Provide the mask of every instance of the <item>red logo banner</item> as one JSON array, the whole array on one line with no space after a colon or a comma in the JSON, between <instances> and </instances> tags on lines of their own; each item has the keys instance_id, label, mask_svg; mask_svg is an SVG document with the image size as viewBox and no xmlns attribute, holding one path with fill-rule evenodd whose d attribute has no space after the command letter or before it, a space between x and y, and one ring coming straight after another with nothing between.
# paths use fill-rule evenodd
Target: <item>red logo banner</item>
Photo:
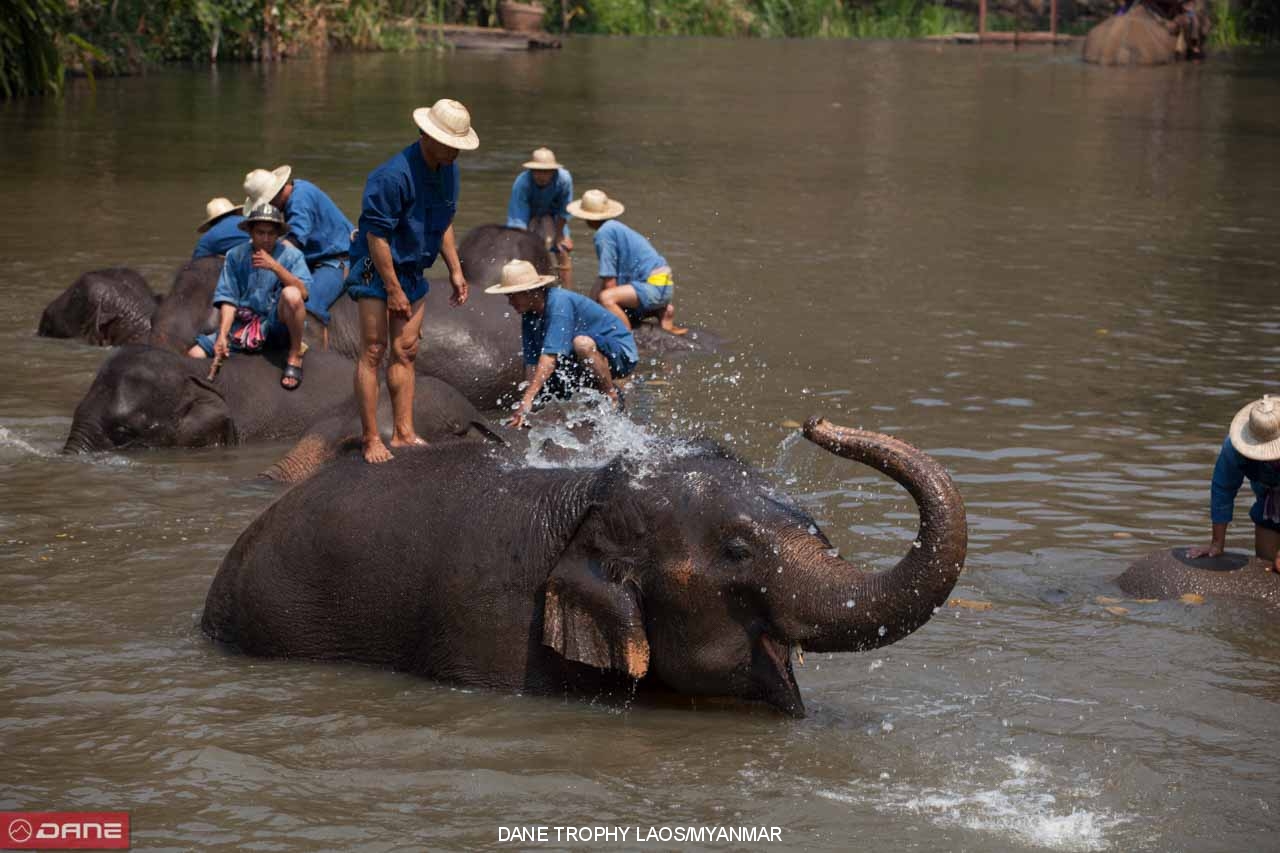
<instances>
[{"instance_id":1,"label":"red logo banner","mask_svg":"<svg viewBox=\"0 0 1280 853\"><path fill-rule=\"evenodd\" d=\"M41 849L128 849L130 845L129 813L125 812L0 812L0 849L36 850Z\"/></svg>"}]
</instances>

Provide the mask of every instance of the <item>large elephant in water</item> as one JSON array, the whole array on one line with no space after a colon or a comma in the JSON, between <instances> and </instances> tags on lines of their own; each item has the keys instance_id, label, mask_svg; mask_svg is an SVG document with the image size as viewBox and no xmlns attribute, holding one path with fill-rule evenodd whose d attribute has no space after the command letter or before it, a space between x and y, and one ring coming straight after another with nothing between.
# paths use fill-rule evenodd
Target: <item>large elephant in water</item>
<instances>
[{"instance_id":1,"label":"large elephant in water","mask_svg":"<svg viewBox=\"0 0 1280 853\"><path fill-rule=\"evenodd\" d=\"M79 338L93 345L108 346L145 342L158 298L141 274L131 268L118 267L85 272L44 309L37 330L37 335L58 338Z\"/></svg>"},{"instance_id":2,"label":"large elephant in water","mask_svg":"<svg viewBox=\"0 0 1280 853\"><path fill-rule=\"evenodd\" d=\"M1251 598L1280 610L1280 574L1268 570L1271 561L1236 553L1228 553L1218 557L1188 558L1186 547L1155 552L1135 562L1117 579L1118 586L1128 594L1137 598L1171 599L1193 594L1209 597Z\"/></svg>"},{"instance_id":3,"label":"large elephant in water","mask_svg":"<svg viewBox=\"0 0 1280 853\"><path fill-rule=\"evenodd\" d=\"M892 570L869 574L840 559L810 517L779 495L753 469L719 451L680 455L642 471L620 460L595 469L520 468L505 451L463 442L401 454L388 466L336 463L290 491L253 522L227 554L208 592L201 625L208 636L252 655L366 662L456 683L527 692L627 696L634 687L760 700L796 717L805 712L790 660L795 647L821 652L868 650L897 641L923 625L946 599L962 568L967 541L964 505L945 471L926 454L894 438L811 420L804 434L836 454L868 463L902 483L920 505L920 537Z\"/></svg>"},{"instance_id":4,"label":"large elephant in water","mask_svg":"<svg viewBox=\"0 0 1280 853\"><path fill-rule=\"evenodd\" d=\"M315 352L306 356L306 383L293 392L279 386L284 353L231 357L212 381L207 378L211 361L186 357L157 348L125 347L102 365L88 392L77 407L64 452L72 453L143 448L215 446L274 439L296 439L317 421L342 416L352 421L357 417L352 390L353 365L349 360L332 354ZM454 436L488 435L475 408L447 384L424 377L416 387L422 401L415 422L419 434L429 440Z\"/></svg>"}]
</instances>

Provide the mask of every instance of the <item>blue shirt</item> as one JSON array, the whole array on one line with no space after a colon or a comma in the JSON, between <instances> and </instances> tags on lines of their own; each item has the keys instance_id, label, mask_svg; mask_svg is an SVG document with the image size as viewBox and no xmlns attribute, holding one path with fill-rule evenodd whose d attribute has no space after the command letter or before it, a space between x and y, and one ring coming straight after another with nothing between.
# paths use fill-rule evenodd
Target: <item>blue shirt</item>
<instances>
[{"instance_id":1,"label":"blue shirt","mask_svg":"<svg viewBox=\"0 0 1280 853\"><path fill-rule=\"evenodd\" d=\"M353 225L330 198L315 185L305 180L295 179L290 197L284 208L289 230L288 239L301 250L309 265L314 266L320 259L349 254Z\"/></svg>"},{"instance_id":2,"label":"blue shirt","mask_svg":"<svg viewBox=\"0 0 1280 853\"><path fill-rule=\"evenodd\" d=\"M1265 462L1249 459L1238 452L1228 437L1223 443L1213 472L1210 504L1212 524L1228 524L1233 518L1234 500L1246 476L1257 500L1262 501L1269 489L1280 487L1280 463Z\"/></svg>"},{"instance_id":3,"label":"blue shirt","mask_svg":"<svg viewBox=\"0 0 1280 853\"><path fill-rule=\"evenodd\" d=\"M668 265L666 261L641 234L615 220L608 220L594 234L594 244L599 263L598 275L602 278L616 278L619 284L629 284L637 282L645 282L652 271Z\"/></svg>"},{"instance_id":4,"label":"blue shirt","mask_svg":"<svg viewBox=\"0 0 1280 853\"><path fill-rule=\"evenodd\" d=\"M570 216L567 210L567 205L573 197L573 187L571 175L565 168L559 168L551 182L545 187L539 187L534 180L532 171L524 170L515 180L512 187L507 216L507 226L526 230L532 218L543 214L565 219L564 236L569 236L568 223Z\"/></svg>"},{"instance_id":5,"label":"blue shirt","mask_svg":"<svg viewBox=\"0 0 1280 853\"><path fill-rule=\"evenodd\" d=\"M541 315L531 311L522 314L522 342L525 365L535 365L541 355L564 355L572 352L572 339L582 334L591 337L606 356L635 351L633 335L617 317L590 298L560 287L549 287L546 291L546 306Z\"/></svg>"},{"instance_id":6,"label":"blue shirt","mask_svg":"<svg viewBox=\"0 0 1280 853\"><path fill-rule=\"evenodd\" d=\"M250 240L249 234L238 227L244 218L240 213L228 213L216 221L212 227L201 236L192 255L193 259L216 255L226 255L233 248Z\"/></svg>"},{"instance_id":7,"label":"blue shirt","mask_svg":"<svg viewBox=\"0 0 1280 853\"><path fill-rule=\"evenodd\" d=\"M224 303L251 310L258 316L270 319L275 318L275 310L283 284L275 273L266 269L255 269L252 265L253 248L251 243L244 243L228 252L213 298L214 306ZM304 257L298 249L278 240L272 255L284 268L300 279L310 288L313 281Z\"/></svg>"},{"instance_id":8,"label":"blue shirt","mask_svg":"<svg viewBox=\"0 0 1280 853\"><path fill-rule=\"evenodd\" d=\"M437 257L444 234L453 220L460 189L460 177L457 164L442 165L434 172L428 167L416 141L370 173L366 183L359 222L359 231L351 246L349 284L360 284L364 261L368 256L367 235L372 234L388 240L397 276L407 280L401 284L416 282Z\"/></svg>"}]
</instances>

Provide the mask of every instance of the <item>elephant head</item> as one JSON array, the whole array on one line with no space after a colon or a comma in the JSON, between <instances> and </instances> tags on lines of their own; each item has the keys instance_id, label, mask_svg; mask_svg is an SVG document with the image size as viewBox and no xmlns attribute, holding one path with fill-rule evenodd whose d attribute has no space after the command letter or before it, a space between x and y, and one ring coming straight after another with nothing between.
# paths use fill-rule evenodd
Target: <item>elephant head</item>
<instances>
[{"instance_id":1,"label":"elephant head","mask_svg":"<svg viewBox=\"0 0 1280 853\"><path fill-rule=\"evenodd\" d=\"M805 436L833 453L871 465L904 485L919 504L921 521L918 538L892 570L868 573L839 558L811 518L771 489L757 472L721 452L678 459L649 475L637 475L618 462L603 470L594 482L570 540L549 574L543 608L543 642L569 659L638 679L650 677L681 693L761 699L790 714L803 717L804 708L790 662L793 647L827 652L868 650L897 641L922 626L945 601L962 568L968 542L963 502L943 468L920 450L886 435L839 427L814 419L805 426Z\"/></svg>"},{"instance_id":2,"label":"elephant head","mask_svg":"<svg viewBox=\"0 0 1280 853\"><path fill-rule=\"evenodd\" d=\"M133 346L122 348L103 364L88 392L77 407L63 452L73 453L140 448L205 446L235 443L236 433L230 408L217 384L206 379L207 364L159 349Z\"/></svg>"}]
</instances>

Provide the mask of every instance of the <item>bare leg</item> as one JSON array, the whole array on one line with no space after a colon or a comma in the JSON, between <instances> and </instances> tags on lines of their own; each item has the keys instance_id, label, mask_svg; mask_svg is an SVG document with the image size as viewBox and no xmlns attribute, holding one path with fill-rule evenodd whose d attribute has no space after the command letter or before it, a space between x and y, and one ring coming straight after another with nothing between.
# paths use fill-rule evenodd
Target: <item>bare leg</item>
<instances>
[{"instance_id":1,"label":"bare leg","mask_svg":"<svg viewBox=\"0 0 1280 853\"><path fill-rule=\"evenodd\" d=\"M613 380L611 370L607 360L599 350L593 339L588 336L580 335L572 340L575 355L590 368L601 391L606 394L616 407L620 400L618 391Z\"/></svg>"},{"instance_id":2,"label":"bare leg","mask_svg":"<svg viewBox=\"0 0 1280 853\"><path fill-rule=\"evenodd\" d=\"M1271 562L1270 571L1280 571L1280 566L1277 566L1277 559L1280 555L1280 532L1261 527L1255 525L1255 553L1258 558Z\"/></svg>"},{"instance_id":3,"label":"bare leg","mask_svg":"<svg viewBox=\"0 0 1280 853\"><path fill-rule=\"evenodd\" d=\"M555 257L559 259L559 265L557 271L561 284L566 290L573 290L573 266L570 253L562 249Z\"/></svg>"},{"instance_id":4,"label":"bare leg","mask_svg":"<svg viewBox=\"0 0 1280 853\"><path fill-rule=\"evenodd\" d=\"M386 303L378 299L366 298L358 301L361 348L360 355L357 361L354 380L355 392L359 407L362 429L363 454L365 461L373 464L387 462L393 457L382 441L377 425L376 414L379 389L378 369L386 353L387 330L388 326Z\"/></svg>"},{"instance_id":5,"label":"bare leg","mask_svg":"<svg viewBox=\"0 0 1280 853\"><path fill-rule=\"evenodd\" d=\"M193 345L187 352L187 356L204 359L208 357L205 351L198 345Z\"/></svg>"},{"instance_id":6,"label":"bare leg","mask_svg":"<svg viewBox=\"0 0 1280 853\"><path fill-rule=\"evenodd\" d=\"M393 409L394 424L391 447L427 444L416 432L413 423L413 404L415 388L415 375L414 364L418 350L422 325L425 312L425 299L420 299L413 307L409 319L398 316L391 317L390 326L392 357L387 373L387 381Z\"/></svg>"},{"instance_id":7,"label":"bare leg","mask_svg":"<svg viewBox=\"0 0 1280 853\"><path fill-rule=\"evenodd\" d=\"M674 318L675 310L673 304L668 304L660 315L660 325L663 330L671 334L679 336L687 334L688 329L683 327L677 327L674 323Z\"/></svg>"},{"instance_id":8,"label":"bare leg","mask_svg":"<svg viewBox=\"0 0 1280 853\"><path fill-rule=\"evenodd\" d=\"M638 308L640 303L634 287L630 285L621 285L603 290L600 294L599 299L601 305L623 321L624 327L629 330L632 328L629 320L623 308Z\"/></svg>"},{"instance_id":9,"label":"bare leg","mask_svg":"<svg viewBox=\"0 0 1280 853\"><path fill-rule=\"evenodd\" d=\"M296 366L302 366L302 349L305 324L305 305L300 289L289 286L283 289L277 309L277 316L285 322L290 334L290 342L287 357L287 363ZM297 381L292 379L292 387L296 387Z\"/></svg>"}]
</instances>

